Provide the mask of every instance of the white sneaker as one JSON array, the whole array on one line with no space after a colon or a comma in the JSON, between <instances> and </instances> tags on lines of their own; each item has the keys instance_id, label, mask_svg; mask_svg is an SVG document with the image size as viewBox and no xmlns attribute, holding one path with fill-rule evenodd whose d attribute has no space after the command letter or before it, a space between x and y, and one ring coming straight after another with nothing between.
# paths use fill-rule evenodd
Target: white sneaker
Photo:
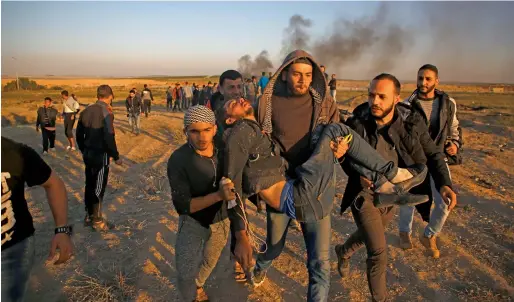
<instances>
[{"instance_id":1,"label":"white sneaker","mask_svg":"<svg viewBox=\"0 0 514 302\"><path fill-rule=\"evenodd\" d=\"M70 150L71 148L72 147L68 146L67 145L66 150Z\"/></svg>"},{"instance_id":2,"label":"white sneaker","mask_svg":"<svg viewBox=\"0 0 514 302\"><path fill-rule=\"evenodd\" d=\"M50 148L49 151L55 152L55 148Z\"/></svg>"},{"instance_id":3,"label":"white sneaker","mask_svg":"<svg viewBox=\"0 0 514 302\"><path fill-rule=\"evenodd\" d=\"M42 155L46 156L47 154L48 156L48 152L47 151L43 151Z\"/></svg>"},{"instance_id":4,"label":"white sneaker","mask_svg":"<svg viewBox=\"0 0 514 302\"><path fill-rule=\"evenodd\" d=\"M71 148L72 151L76 151L76 148L74 147Z\"/></svg>"}]
</instances>

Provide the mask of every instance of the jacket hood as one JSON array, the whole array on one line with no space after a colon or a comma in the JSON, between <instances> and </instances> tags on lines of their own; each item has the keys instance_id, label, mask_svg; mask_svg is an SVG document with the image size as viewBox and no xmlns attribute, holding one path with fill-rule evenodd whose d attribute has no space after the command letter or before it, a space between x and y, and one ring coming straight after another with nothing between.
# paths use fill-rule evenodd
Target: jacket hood
<instances>
[{"instance_id":1,"label":"jacket hood","mask_svg":"<svg viewBox=\"0 0 514 302\"><path fill-rule=\"evenodd\" d=\"M306 58L312 63L313 69L313 75L311 84L309 90L315 103L321 104L327 94L328 84L323 72L322 72L320 67L311 55L307 52L303 50L295 50L286 56L282 64L269 80L259 102L259 107L258 114L260 115L264 114L264 116L260 116L259 120L261 121L264 131L270 133L272 132L271 121L271 98L274 93L280 91L287 91L287 86L286 82L282 80L281 75L284 70L296 60L302 58Z\"/></svg>"}]
</instances>

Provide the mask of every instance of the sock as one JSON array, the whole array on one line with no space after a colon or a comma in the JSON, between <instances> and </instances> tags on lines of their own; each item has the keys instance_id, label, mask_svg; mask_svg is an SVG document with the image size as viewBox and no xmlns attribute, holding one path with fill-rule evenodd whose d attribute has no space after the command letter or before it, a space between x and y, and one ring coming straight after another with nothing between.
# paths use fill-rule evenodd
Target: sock
<instances>
[{"instance_id":1,"label":"sock","mask_svg":"<svg viewBox=\"0 0 514 302\"><path fill-rule=\"evenodd\" d=\"M407 169L403 168L398 168L397 174L395 176L391 181L391 183L395 184L398 183L405 181L413 177L412 173Z\"/></svg>"}]
</instances>

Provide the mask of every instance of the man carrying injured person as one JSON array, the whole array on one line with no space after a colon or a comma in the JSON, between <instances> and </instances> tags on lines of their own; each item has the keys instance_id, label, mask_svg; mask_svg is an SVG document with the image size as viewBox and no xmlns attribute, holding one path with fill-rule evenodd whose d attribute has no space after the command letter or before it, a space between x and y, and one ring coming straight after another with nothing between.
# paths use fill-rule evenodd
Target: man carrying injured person
<instances>
[{"instance_id":1,"label":"man carrying injured person","mask_svg":"<svg viewBox=\"0 0 514 302\"><path fill-rule=\"evenodd\" d=\"M414 165L406 169L397 168L392 161L387 161L355 132L344 124L334 123L325 126L321 135L312 135L311 144L312 154L306 162L296 168L297 178L293 179L285 177L286 162L282 159L269 135L264 132L254 117L254 110L250 102L244 99L230 99L216 111L218 122L223 120L228 128L224 134L225 144L225 162L224 175L233 182L236 191L240 196L243 192L248 196L258 193L263 200L271 207L286 214L297 221L308 222L318 220L324 208L330 207L335 195L336 169L341 169L339 164L345 152L353 168L374 183L374 203L376 207L386 207L394 205L415 205L429 200L427 195L415 195L408 193L410 189L422 183L426 177L427 169L425 165Z\"/></svg>"}]
</instances>

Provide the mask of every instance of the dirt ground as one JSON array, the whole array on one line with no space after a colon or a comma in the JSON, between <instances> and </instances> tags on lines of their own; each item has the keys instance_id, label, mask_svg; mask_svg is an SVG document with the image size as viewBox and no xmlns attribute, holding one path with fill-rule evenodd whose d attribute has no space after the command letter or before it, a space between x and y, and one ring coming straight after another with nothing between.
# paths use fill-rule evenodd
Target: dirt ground
<instances>
[{"instance_id":1,"label":"dirt ground","mask_svg":"<svg viewBox=\"0 0 514 302\"><path fill-rule=\"evenodd\" d=\"M112 165L103 209L106 216L118 226L109 233L94 232L82 225L84 214L83 192L84 186L83 164L79 152L69 153L65 151L66 142L61 121L58 126L56 152L44 158L65 182L69 199L69 217L75 228L73 239L76 248L74 259L64 266L45 265L54 228L51 213L42 188L33 188L26 191L36 229L36 263L30 281L27 301L105 301L177 301L174 243L176 238L178 217L170 199L170 191L166 173L166 164L171 152L184 142L181 126L183 113L167 113L162 102L155 103L150 118L142 118L142 135L136 137L130 133L123 103L118 101L114 105L117 144L125 164L120 167ZM414 226L414 249L406 252L399 248L397 218L387 227L388 255L387 281L391 301L514 301L514 195L514 149L513 96L503 96L498 102L495 95L473 96L458 99L465 140L465 165L450 168L458 191L459 205L451 214L439 239L441 258L437 260L428 257L416 237L425 227L417 215ZM234 281L227 246L205 288L212 301L305 301L307 286L306 255L302 233L290 228L284 252L275 260L264 285L255 290ZM358 252L351 260L351 277L342 281L336 270L336 258L333 246L344 241L356 228L350 213L339 214L340 198L335 198L332 215L331 282L329 301L368 301L369 297L365 271L365 250ZM41 142L30 117L22 116L20 120L9 120L9 105L2 99L2 134L41 151ZM255 233L264 238L266 230L265 216L259 214L249 205L250 220ZM339 175L339 194L344 193L345 175ZM32 124L23 126L22 120ZM483 103L489 108L478 108Z\"/></svg>"}]
</instances>

